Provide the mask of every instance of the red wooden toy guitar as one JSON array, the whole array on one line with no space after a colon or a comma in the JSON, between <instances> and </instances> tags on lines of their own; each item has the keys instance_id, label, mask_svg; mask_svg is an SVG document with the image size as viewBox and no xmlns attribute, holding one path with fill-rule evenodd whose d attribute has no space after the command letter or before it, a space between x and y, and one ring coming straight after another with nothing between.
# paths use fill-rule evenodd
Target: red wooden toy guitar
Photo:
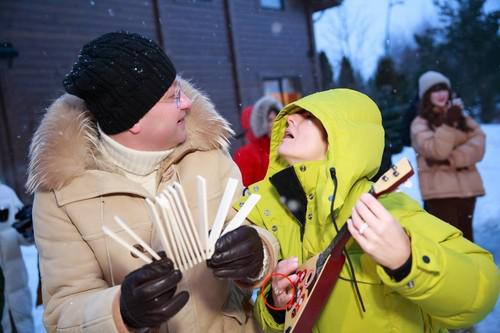
<instances>
[{"instance_id":1,"label":"red wooden toy guitar","mask_svg":"<svg viewBox=\"0 0 500 333\"><path fill-rule=\"evenodd\" d=\"M314 325L329 297L334 287L344 263L345 259L343 252L344 247L351 237L347 227L347 223L345 223L328 247L321 253L310 259L297 269L298 280L296 285L294 302L286 309L285 326L284 332L289 333L298 333L311 332ZM412 167L407 159L402 159L381 176L372 186L369 193L376 197L394 191L400 184L404 182L414 174Z\"/></svg>"}]
</instances>

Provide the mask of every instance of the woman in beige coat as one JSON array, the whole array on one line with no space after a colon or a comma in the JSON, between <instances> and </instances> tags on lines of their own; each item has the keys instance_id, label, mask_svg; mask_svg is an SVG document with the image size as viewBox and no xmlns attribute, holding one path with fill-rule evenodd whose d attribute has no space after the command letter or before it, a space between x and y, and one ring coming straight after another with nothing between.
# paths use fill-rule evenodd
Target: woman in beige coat
<instances>
[{"instance_id":1,"label":"woman in beige coat","mask_svg":"<svg viewBox=\"0 0 500 333\"><path fill-rule=\"evenodd\" d=\"M153 328L166 332L256 332L248 305L248 294L235 283L227 266L223 268L228 279L217 279L218 271L202 263L182 273L174 269L169 259L163 258L146 265L102 232L102 226L106 225L132 244L137 243L113 222L113 215L118 215L147 243L155 250L161 249L158 234L145 199L153 197L174 181L183 185L193 217L198 215L195 178L198 174L207 180L208 219L212 222L229 176L241 180L239 171L227 152L228 138L232 131L207 98L185 81L178 77L169 59L157 45L139 35L126 33L106 34L84 46L76 64L64 81L64 87L69 93L62 96L49 107L32 141L28 188L35 193L34 210L35 239L39 251L44 307L44 325L49 332L127 332L131 330ZM253 231L257 237L252 239L267 255L267 266L263 260L255 266L257 275L249 274L243 282L256 284L275 263L272 237L263 230L246 226L235 230Z\"/></svg>"},{"instance_id":2,"label":"woman in beige coat","mask_svg":"<svg viewBox=\"0 0 500 333\"><path fill-rule=\"evenodd\" d=\"M419 89L420 101L419 114L412 123L411 128L412 145L417 153L417 159L420 187L425 209L432 214L453 225L462 231L466 238L473 241L472 222L476 198L485 194L481 178L475 164L483 158L485 150L485 135L478 124L471 118L463 113L461 103L452 103L451 96L451 85L449 79L442 74L434 71L430 71L423 74L419 80Z\"/></svg>"}]
</instances>

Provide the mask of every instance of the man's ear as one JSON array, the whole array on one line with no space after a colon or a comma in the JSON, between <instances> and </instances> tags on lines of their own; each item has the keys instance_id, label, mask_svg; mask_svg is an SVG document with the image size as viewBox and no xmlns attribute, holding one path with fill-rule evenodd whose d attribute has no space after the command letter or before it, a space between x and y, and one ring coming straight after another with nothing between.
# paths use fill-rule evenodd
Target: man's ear
<instances>
[{"instance_id":1,"label":"man's ear","mask_svg":"<svg viewBox=\"0 0 500 333\"><path fill-rule=\"evenodd\" d=\"M141 127L140 121L136 123L129 129L128 130L129 132L135 135L139 134L142 130L142 125Z\"/></svg>"}]
</instances>

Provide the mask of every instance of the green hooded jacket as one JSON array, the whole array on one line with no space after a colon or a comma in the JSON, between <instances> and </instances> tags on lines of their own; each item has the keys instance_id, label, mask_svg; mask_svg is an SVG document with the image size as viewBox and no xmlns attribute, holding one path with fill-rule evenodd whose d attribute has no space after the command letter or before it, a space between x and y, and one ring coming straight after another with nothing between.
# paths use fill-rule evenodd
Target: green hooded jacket
<instances>
[{"instance_id":1,"label":"green hooded jacket","mask_svg":"<svg viewBox=\"0 0 500 333\"><path fill-rule=\"evenodd\" d=\"M350 215L353 206L361 194L368 191L372 183L368 180L378 172L384 144L384 132L379 109L373 101L365 95L349 89L335 89L310 95L286 106L277 116L272 132L269 167L265 179L250 186L235 208L240 207L250 193L259 193L262 197L247 219L269 230L280 241L280 258L297 256L300 264L324 250L337 233L329 217L332 199L338 228L342 226ZM483 319L494 307L500 289L500 274L489 252L463 238L459 230L427 213L414 201L403 193L393 193L380 197L380 201L402 225L411 240L412 262L410 274L397 283L352 240L347 245L366 312L362 311L347 265L343 267L340 277L312 332L446 332L445 328L466 327ZM290 166L276 154L285 132L287 115L301 109L308 111L321 121L328 135L328 152L325 160L292 165L305 197L304 217L302 225L292 212L293 208L280 202L280 195L270 181L270 177ZM257 320L265 332L282 332L285 325L276 323L259 295L254 310ZM336 171L337 185L335 196L332 168Z\"/></svg>"}]
</instances>

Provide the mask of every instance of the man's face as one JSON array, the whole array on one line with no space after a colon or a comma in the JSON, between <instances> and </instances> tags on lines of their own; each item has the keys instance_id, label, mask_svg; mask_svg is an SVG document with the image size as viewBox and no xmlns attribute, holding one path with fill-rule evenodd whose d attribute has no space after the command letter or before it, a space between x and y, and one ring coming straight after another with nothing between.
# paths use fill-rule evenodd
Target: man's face
<instances>
[{"instance_id":1,"label":"man's face","mask_svg":"<svg viewBox=\"0 0 500 333\"><path fill-rule=\"evenodd\" d=\"M302 111L288 115L287 120L287 127L281 144L278 149L279 155L290 164L293 164L301 162L321 160L325 158L328 147L327 135L320 121L307 111Z\"/></svg>"},{"instance_id":2,"label":"man's face","mask_svg":"<svg viewBox=\"0 0 500 333\"><path fill-rule=\"evenodd\" d=\"M148 150L157 151L170 149L182 143L186 140L187 134L185 120L186 115L190 110L192 103L190 99L181 91L179 82L176 79L174 82L159 101L153 106L139 122L141 129L141 140Z\"/></svg>"}]
</instances>

